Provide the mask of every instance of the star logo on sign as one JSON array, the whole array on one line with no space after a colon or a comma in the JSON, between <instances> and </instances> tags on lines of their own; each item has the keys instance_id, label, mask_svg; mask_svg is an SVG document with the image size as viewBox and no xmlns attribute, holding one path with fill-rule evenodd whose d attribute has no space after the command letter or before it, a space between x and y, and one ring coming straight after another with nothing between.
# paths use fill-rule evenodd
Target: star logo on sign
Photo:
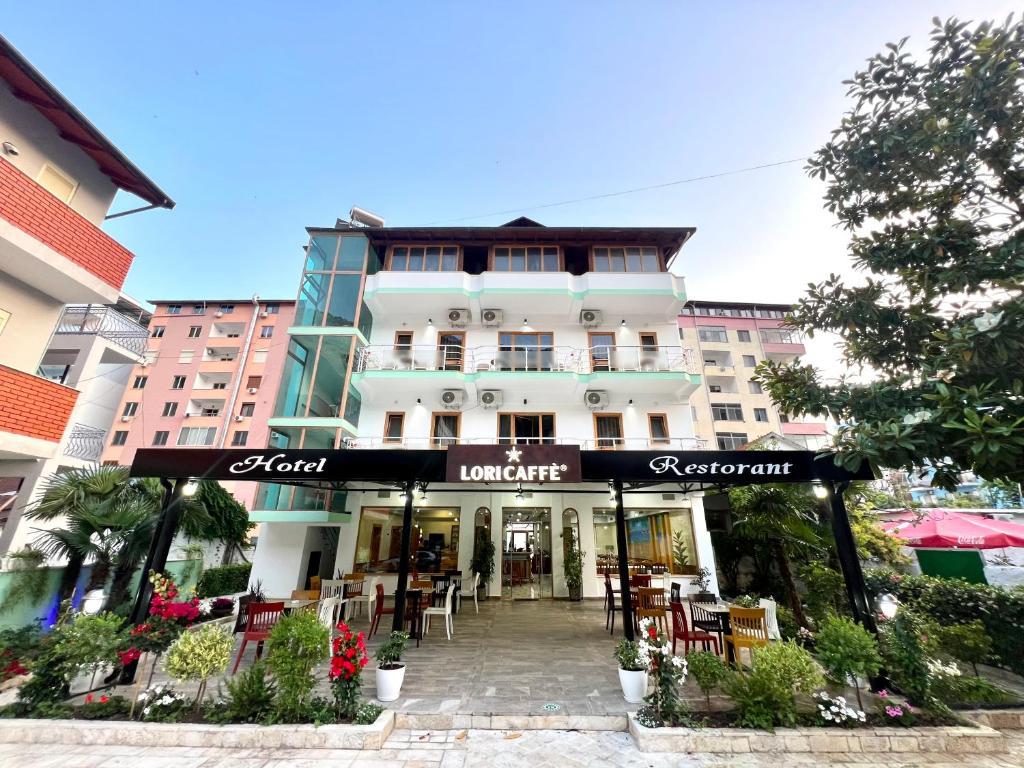
<instances>
[{"instance_id":1,"label":"star logo on sign","mask_svg":"<svg viewBox=\"0 0 1024 768\"><path fill-rule=\"evenodd\" d=\"M505 452L509 463L519 463L522 451L515 447Z\"/></svg>"}]
</instances>

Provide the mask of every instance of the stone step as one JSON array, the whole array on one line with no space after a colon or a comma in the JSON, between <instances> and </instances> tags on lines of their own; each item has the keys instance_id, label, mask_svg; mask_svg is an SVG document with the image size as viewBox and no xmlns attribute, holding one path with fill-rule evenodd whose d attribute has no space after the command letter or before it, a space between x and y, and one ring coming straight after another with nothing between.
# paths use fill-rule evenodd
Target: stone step
<instances>
[{"instance_id":1,"label":"stone step","mask_svg":"<svg viewBox=\"0 0 1024 768\"><path fill-rule=\"evenodd\" d=\"M554 730L609 731L625 732L628 728L627 715L623 715L517 714L466 714L452 713L436 714L396 712L396 728L416 731L425 730L473 729L490 730Z\"/></svg>"}]
</instances>

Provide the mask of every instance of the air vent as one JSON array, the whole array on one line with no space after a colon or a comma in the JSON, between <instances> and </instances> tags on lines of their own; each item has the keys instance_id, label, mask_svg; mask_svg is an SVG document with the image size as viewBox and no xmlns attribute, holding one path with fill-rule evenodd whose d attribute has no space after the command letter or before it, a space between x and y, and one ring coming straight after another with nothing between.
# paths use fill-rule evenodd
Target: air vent
<instances>
[{"instance_id":1,"label":"air vent","mask_svg":"<svg viewBox=\"0 0 1024 768\"><path fill-rule=\"evenodd\" d=\"M391 496L391 492L386 490L377 490L377 499L389 499Z\"/></svg>"},{"instance_id":2,"label":"air vent","mask_svg":"<svg viewBox=\"0 0 1024 768\"><path fill-rule=\"evenodd\" d=\"M670 493L665 493L661 495L663 501L675 501L677 495Z\"/></svg>"}]
</instances>

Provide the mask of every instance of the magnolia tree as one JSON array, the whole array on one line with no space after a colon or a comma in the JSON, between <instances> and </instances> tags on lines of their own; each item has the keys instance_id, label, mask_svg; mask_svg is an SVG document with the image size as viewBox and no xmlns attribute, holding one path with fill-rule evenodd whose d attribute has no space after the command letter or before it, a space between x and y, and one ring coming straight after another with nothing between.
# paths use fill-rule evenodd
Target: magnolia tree
<instances>
[{"instance_id":1,"label":"magnolia tree","mask_svg":"<svg viewBox=\"0 0 1024 768\"><path fill-rule=\"evenodd\" d=\"M964 469L993 480L1024 481L1024 307L1021 297L1024 253L1024 23L1011 18L1002 24L935 20L928 54L919 60L905 51L906 38L875 57L847 83L854 104L830 139L809 161L808 174L826 181L826 207L851 234L852 263L867 278L853 283L835 275L811 287L792 313L791 324L811 335L817 330L838 333L846 362L872 376L868 384L846 379L826 383L812 366L764 362L757 375L783 412L831 416L840 426L836 436L841 461L852 467L865 459L884 466L912 469L926 463L935 468L933 484L951 489Z\"/></svg>"}]
</instances>

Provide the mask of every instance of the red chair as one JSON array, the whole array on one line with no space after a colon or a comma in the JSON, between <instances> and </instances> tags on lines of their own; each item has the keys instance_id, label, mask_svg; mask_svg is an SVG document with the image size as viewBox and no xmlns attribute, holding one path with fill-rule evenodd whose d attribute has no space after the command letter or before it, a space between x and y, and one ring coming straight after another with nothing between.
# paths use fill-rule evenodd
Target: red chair
<instances>
[{"instance_id":1,"label":"red chair","mask_svg":"<svg viewBox=\"0 0 1024 768\"><path fill-rule=\"evenodd\" d=\"M716 636L707 632L698 630L689 631L684 605L678 602L670 603L673 626L673 654L676 654L676 643L681 637L684 641L684 655L688 654L691 644L695 647L697 643L701 643L704 651L708 650L708 642L713 645L715 654L719 655L719 644Z\"/></svg>"},{"instance_id":2,"label":"red chair","mask_svg":"<svg viewBox=\"0 0 1024 768\"><path fill-rule=\"evenodd\" d=\"M651 586L651 574L633 574L630 578L630 586L634 588L647 587Z\"/></svg>"},{"instance_id":3,"label":"red chair","mask_svg":"<svg viewBox=\"0 0 1024 768\"><path fill-rule=\"evenodd\" d=\"M371 622L369 634L372 637L378 629L380 621L382 615L393 615L395 609L384 607L384 586L379 582L375 586L376 591L375 610Z\"/></svg>"},{"instance_id":4,"label":"red chair","mask_svg":"<svg viewBox=\"0 0 1024 768\"><path fill-rule=\"evenodd\" d=\"M247 644L251 640L257 642L256 659L260 658L262 652L263 642L267 640L271 629L283 615L284 609L284 602L276 602L272 603L249 603L248 618L241 645L231 674L236 673Z\"/></svg>"}]
</instances>

